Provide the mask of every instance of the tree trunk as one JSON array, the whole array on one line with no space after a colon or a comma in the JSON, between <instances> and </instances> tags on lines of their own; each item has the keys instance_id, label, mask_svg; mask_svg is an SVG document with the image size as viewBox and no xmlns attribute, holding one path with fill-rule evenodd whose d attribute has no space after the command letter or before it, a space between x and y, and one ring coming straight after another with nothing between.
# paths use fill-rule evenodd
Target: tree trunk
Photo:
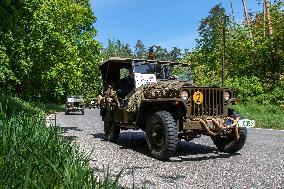
<instances>
[{"instance_id":1,"label":"tree trunk","mask_svg":"<svg viewBox=\"0 0 284 189\"><path fill-rule=\"evenodd\" d=\"M272 42L272 45L270 46L271 56L271 74L272 84L271 88L273 88L276 83L278 82L279 77L279 73L277 73L278 67L279 67L278 63L276 59L276 51L274 46ZM269 38L271 38L273 34L273 30L271 17L270 12L270 5L268 1L269 0L264 0L264 4L267 21L268 29L268 34Z\"/></svg>"},{"instance_id":2,"label":"tree trunk","mask_svg":"<svg viewBox=\"0 0 284 189\"><path fill-rule=\"evenodd\" d=\"M246 24L249 28L249 37L252 38L253 37L252 34L250 22L250 19L249 19L247 10L246 5L246 0L242 0L244 12L244 15L246 20Z\"/></svg>"},{"instance_id":3,"label":"tree trunk","mask_svg":"<svg viewBox=\"0 0 284 189\"><path fill-rule=\"evenodd\" d=\"M273 32L271 19L270 10L270 6L268 2L268 0L264 0L265 11L268 23L268 33L270 37L272 36Z\"/></svg>"},{"instance_id":4,"label":"tree trunk","mask_svg":"<svg viewBox=\"0 0 284 189\"><path fill-rule=\"evenodd\" d=\"M236 29L236 21L233 8L232 0L230 0L230 4L231 8L233 21L234 27L235 31Z\"/></svg>"},{"instance_id":5,"label":"tree trunk","mask_svg":"<svg viewBox=\"0 0 284 189\"><path fill-rule=\"evenodd\" d=\"M263 33L265 39L266 33L266 12L265 3L263 3Z\"/></svg>"}]
</instances>

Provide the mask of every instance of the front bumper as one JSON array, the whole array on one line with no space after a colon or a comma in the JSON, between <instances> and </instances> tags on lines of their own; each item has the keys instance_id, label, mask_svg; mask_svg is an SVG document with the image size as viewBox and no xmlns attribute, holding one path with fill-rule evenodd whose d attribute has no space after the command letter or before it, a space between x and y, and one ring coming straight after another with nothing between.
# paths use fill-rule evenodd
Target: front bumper
<instances>
[{"instance_id":1,"label":"front bumper","mask_svg":"<svg viewBox=\"0 0 284 189\"><path fill-rule=\"evenodd\" d=\"M188 119L183 122L183 131L192 130L205 130L208 135L215 136L221 132L222 132L226 130L235 129L237 133L237 131L238 127L254 127L255 125L255 120L243 119L238 118L234 119L230 117L222 118L210 118L210 117L205 119L197 118L196 118L192 120Z\"/></svg>"},{"instance_id":2,"label":"front bumper","mask_svg":"<svg viewBox=\"0 0 284 189\"><path fill-rule=\"evenodd\" d=\"M84 108L67 108L65 109L69 112L80 112L84 111Z\"/></svg>"}]
</instances>

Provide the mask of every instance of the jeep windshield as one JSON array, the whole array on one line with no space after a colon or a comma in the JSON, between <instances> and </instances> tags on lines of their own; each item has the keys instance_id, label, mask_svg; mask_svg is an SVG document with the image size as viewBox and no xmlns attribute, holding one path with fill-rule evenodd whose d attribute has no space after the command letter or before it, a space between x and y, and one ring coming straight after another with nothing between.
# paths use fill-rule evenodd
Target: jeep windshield
<instances>
[{"instance_id":1,"label":"jeep windshield","mask_svg":"<svg viewBox=\"0 0 284 189\"><path fill-rule=\"evenodd\" d=\"M192 79L190 69L188 65L176 64L163 64L153 63L141 62L138 62L134 63L134 71L135 73L148 74L155 74L157 79L162 80L177 80L183 82L192 82Z\"/></svg>"},{"instance_id":2,"label":"jeep windshield","mask_svg":"<svg viewBox=\"0 0 284 189\"><path fill-rule=\"evenodd\" d=\"M183 82L186 82L193 83L189 65L176 64L172 64L169 66L170 68L167 75L168 75L170 79L176 79Z\"/></svg>"},{"instance_id":3,"label":"jeep windshield","mask_svg":"<svg viewBox=\"0 0 284 189\"><path fill-rule=\"evenodd\" d=\"M159 64L150 63L142 62L135 62L134 65L134 71L135 73L146 74L155 74L157 79L166 79L165 72L164 74L163 66Z\"/></svg>"}]
</instances>

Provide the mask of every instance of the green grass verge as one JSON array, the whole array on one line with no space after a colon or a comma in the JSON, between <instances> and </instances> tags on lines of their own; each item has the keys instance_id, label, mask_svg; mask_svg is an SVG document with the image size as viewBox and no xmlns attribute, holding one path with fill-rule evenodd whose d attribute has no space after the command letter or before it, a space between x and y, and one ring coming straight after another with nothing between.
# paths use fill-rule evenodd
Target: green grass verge
<instances>
[{"instance_id":1,"label":"green grass verge","mask_svg":"<svg viewBox=\"0 0 284 189\"><path fill-rule=\"evenodd\" d=\"M282 108L271 105L260 105L256 103L248 103L244 104L240 104L232 107L235 109L244 117L248 119L251 119L256 120L256 127L263 128L280 129L284 130L284 109Z\"/></svg>"},{"instance_id":2,"label":"green grass verge","mask_svg":"<svg viewBox=\"0 0 284 189\"><path fill-rule=\"evenodd\" d=\"M89 188L118 188L117 180L114 181L109 178L109 174L105 174L105 178L99 181L93 176L93 172L89 167L89 158L79 150L76 144L69 141L60 136L60 129L56 127L46 127L43 121L44 115L48 112L61 109L61 106L49 105L48 106L36 103L28 103L15 98L5 97L0 97L0 188Z\"/></svg>"}]
</instances>

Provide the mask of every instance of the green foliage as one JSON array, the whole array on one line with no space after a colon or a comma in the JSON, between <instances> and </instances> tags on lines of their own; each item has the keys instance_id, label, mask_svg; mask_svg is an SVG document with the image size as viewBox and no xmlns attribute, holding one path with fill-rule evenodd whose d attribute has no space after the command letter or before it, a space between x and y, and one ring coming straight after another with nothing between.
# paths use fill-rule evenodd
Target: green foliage
<instances>
[{"instance_id":1,"label":"green foliage","mask_svg":"<svg viewBox=\"0 0 284 189\"><path fill-rule=\"evenodd\" d=\"M177 47L173 47L171 51L169 51L169 59L167 59L173 62L179 62L181 61L182 51L181 49Z\"/></svg>"},{"instance_id":2,"label":"green foliage","mask_svg":"<svg viewBox=\"0 0 284 189\"><path fill-rule=\"evenodd\" d=\"M18 1L9 1L5 0L0 2L0 47L1 65L0 69L5 71L0 76L0 94L15 94L22 98L30 100L53 101L55 102L64 100L66 95L71 93L88 94L94 94L101 90L97 79L99 76L98 67L100 44L94 38L96 35L96 31L93 25L96 19L91 10L90 5L88 0L80 0L74 1L70 0L56 1L35 0L31 1L22 0Z\"/></svg>"},{"instance_id":3,"label":"green foliage","mask_svg":"<svg viewBox=\"0 0 284 189\"><path fill-rule=\"evenodd\" d=\"M44 124L43 119L44 112L41 108L42 106L37 107L33 104L27 103L18 99L2 97L0 99L0 187L3 188L118 188L117 182L118 176L116 180L112 181L107 170L105 178L98 181L93 172L89 167L89 160L88 155L82 153L74 142L67 140L60 136L61 131L56 127L51 127L47 128Z\"/></svg>"},{"instance_id":4,"label":"green foliage","mask_svg":"<svg viewBox=\"0 0 284 189\"><path fill-rule=\"evenodd\" d=\"M261 83L257 77L249 77L243 76L245 77L234 78L236 79L230 79L226 80L225 85L230 88L233 89L237 96L243 101L247 101L260 95L263 94L264 91Z\"/></svg>"},{"instance_id":5,"label":"green foliage","mask_svg":"<svg viewBox=\"0 0 284 189\"><path fill-rule=\"evenodd\" d=\"M134 48L134 54L135 58L140 59L146 59L147 57L147 50L145 46L141 40L137 40L137 41Z\"/></svg>"},{"instance_id":6,"label":"green foliage","mask_svg":"<svg viewBox=\"0 0 284 189\"><path fill-rule=\"evenodd\" d=\"M197 39L197 45L193 52L186 55L183 59L184 62L190 62L194 81L197 85L214 86L220 86L221 82L221 68L223 44L222 45L223 27L226 27L225 86L235 89L238 97L245 101L252 100L264 104L283 104L284 94L283 86L284 64L284 48L283 43L284 21L283 2L277 0L271 7L273 34L269 37L267 26L267 17L265 23L263 12L251 13L251 27L253 38L250 38L247 26L240 24L235 26L226 15L224 8L219 4L212 8L208 16L201 20L201 24L199 30L199 39ZM224 26L224 17L227 23Z\"/></svg>"},{"instance_id":7,"label":"green foliage","mask_svg":"<svg viewBox=\"0 0 284 189\"><path fill-rule=\"evenodd\" d=\"M117 57L130 58L143 59L147 59L148 57L148 50L145 46L141 40L137 40L136 45L135 43L134 49L131 48L129 44L121 42L122 41L114 39L112 40L108 40L108 44L107 47L102 50L101 55L102 59L105 60L110 58L111 57ZM154 55L154 59L159 60L169 60L174 62L178 62L181 61L181 58L183 54L181 49L177 48L178 47L173 47L170 51L158 45L153 45Z\"/></svg>"},{"instance_id":8,"label":"green foliage","mask_svg":"<svg viewBox=\"0 0 284 189\"><path fill-rule=\"evenodd\" d=\"M273 104L274 105L280 106L284 106L284 97L283 93L284 89L284 81L281 81L276 85L270 93L264 93L260 95L255 97L254 100L260 104L269 105Z\"/></svg>"},{"instance_id":9,"label":"green foliage","mask_svg":"<svg viewBox=\"0 0 284 189\"><path fill-rule=\"evenodd\" d=\"M260 105L256 103L253 103L249 102L251 103L247 103L234 106L234 107L243 117L251 119L256 120L256 127L263 128L265 128L284 129L284 110L279 108L279 107L271 105Z\"/></svg>"},{"instance_id":10,"label":"green foliage","mask_svg":"<svg viewBox=\"0 0 284 189\"><path fill-rule=\"evenodd\" d=\"M108 40L108 46L102 50L101 55L102 55L102 59L105 60L109 59L111 57L115 57L132 58L133 56L133 52L129 45L130 44L125 43L125 44L118 40L112 39L114 40Z\"/></svg>"}]
</instances>

